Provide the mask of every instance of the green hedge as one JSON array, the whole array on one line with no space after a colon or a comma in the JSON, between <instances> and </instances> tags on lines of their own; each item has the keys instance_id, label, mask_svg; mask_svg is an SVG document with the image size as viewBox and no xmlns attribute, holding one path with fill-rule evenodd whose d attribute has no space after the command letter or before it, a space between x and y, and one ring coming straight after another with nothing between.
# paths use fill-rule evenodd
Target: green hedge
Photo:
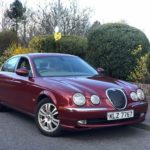
<instances>
[{"instance_id":1,"label":"green hedge","mask_svg":"<svg viewBox=\"0 0 150 150\"><path fill-rule=\"evenodd\" d=\"M41 36L37 36L33 37L29 43L29 46L30 48L38 50L40 52L52 52L55 48L55 42L53 36L51 35L47 36L49 35L43 35Z\"/></svg>"},{"instance_id":2,"label":"green hedge","mask_svg":"<svg viewBox=\"0 0 150 150\"><path fill-rule=\"evenodd\" d=\"M148 54L147 64L148 68L148 75L147 75L145 83L146 83L150 84L150 51Z\"/></svg>"},{"instance_id":3,"label":"green hedge","mask_svg":"<svg viewBox=\"0 0 150 150\"><path fill-rule=\"evenodd\" d=\"M29 46L30 48L38 50L40 52L46 52L65 53L77 55L83 58L84 58L87 51L87 39L83 37L77 36L63 36L61 40L55 42L53 35L47 35L45 36L37 36L32 39L29 43Z\"/></svg>"},{"instance_id":4,"label":"green hedge","mask_svg":"<svg viewBox=\"0 0 150 150\"><path fill-rule=\"evenodd\" d=\"M17 39L16 34L12 31L2 31L4 32L0 32L0 55L3 54L3 53L6 49L12 45L12 43L16 43Z\"/></svg>"},{"instance_id":5,"label":"green hedge","mask_svg":"<svg viewBox=\"0 0 150 150\"><path fill-rule=\"evenodd\" d=\"M102 25L97 29L92 32L88 35L88 49L87 60L96 67L100 66L104 68L106 72L106 74L117 78L133 80L132 75L134 72L139 72L142 70L137 70L139 63L141 66L140 60L145 62L146 64L146 59L142 58L144 57L148 57L146 55L149 50L150 50L150 46L149 42L147 38L143 32L135 28L125 24L113 23L109 23L111 24L106 24ZM146 71L142 73L142 79L144 76ZM145 67L148 65L142 65ZM143 69L146 70L147 68ZM136 80L135 77L134 80Z\"/></svg>"}]
</instances>

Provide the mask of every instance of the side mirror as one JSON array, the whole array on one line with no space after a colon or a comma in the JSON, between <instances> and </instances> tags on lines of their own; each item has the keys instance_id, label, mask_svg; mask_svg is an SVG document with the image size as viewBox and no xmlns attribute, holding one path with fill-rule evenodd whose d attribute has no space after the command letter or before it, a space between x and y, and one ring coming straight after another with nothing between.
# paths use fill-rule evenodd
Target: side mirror
<instances>
[{"instance_id":1,"label":"side mirror","mask_svg":"<svg viewBox=\"0 0 150 150\"><path fill-rule=\"evenodd\" d=\"M99 67L98 69L97 67L97 71L100 75L104 75L105 71L104 69Z\"/></svg>"},{"instance_id":2,"label":"side mirror","mask_svg":"<svg viewBox=\"0 0 150 150\"><path fill-rule=\"evenodd\" d=\"M29 71L25 68L20 68L22 69L17 69L16 71L16 75L17 74L21 76L28 76L29 75Z\"/></svg>"}]
</instances>

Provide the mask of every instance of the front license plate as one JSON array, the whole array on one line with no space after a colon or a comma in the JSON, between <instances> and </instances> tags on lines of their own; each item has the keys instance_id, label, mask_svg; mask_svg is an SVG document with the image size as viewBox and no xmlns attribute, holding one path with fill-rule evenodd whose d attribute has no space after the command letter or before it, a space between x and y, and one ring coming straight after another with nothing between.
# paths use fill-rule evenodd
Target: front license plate
<instances>
[{"instance_id":1,"label":"front license plate","mask_svg":"<svg viewBox=\"0 0 150 150\"><path fill-rule=\"evenodd\" d=\"M108 112L107 115L107 120L117 120L122 119L133 118L134 116L134 110L128 110L126 111L122 111L112 112Z\"/></svg>"}]
</instances>

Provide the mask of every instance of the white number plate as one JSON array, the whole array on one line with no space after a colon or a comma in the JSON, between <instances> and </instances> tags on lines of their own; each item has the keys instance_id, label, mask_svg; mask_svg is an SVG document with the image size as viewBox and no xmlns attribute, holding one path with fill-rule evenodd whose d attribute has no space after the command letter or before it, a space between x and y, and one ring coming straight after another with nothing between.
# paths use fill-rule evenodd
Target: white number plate
<instances>
[{"instance_id":1,"label":"white number plate","mask_svg":"<svg viewBox=\"0 0 150 150\"><path fill-rule=\"evenodd\" d=\"M112 112L108 112L107 115L107 120L117 120L122 119L133 118L134 116L134 110L128 110L126 111L122 111Z\"/></svg>"}]
</instances>

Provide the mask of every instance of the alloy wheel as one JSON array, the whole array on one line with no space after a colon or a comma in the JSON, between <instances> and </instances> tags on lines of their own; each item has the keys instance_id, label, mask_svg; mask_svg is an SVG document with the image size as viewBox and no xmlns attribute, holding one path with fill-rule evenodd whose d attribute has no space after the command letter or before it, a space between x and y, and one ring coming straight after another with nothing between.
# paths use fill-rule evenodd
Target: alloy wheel
<instances>
[{"instance_id":1,"label":"alloy wheel","mask_svg":"<svg viewBox=\"0 0 150 150\"><path fill-rule=\"evenodd\" d=\"M58 112L56 106L51 103L46 103L44 104L40 107L40 108L38 112L38 120L39 124L44 131L49 132L54 132L59 127L60 121L58 118Z\"/></svg>"}]
</instances>

